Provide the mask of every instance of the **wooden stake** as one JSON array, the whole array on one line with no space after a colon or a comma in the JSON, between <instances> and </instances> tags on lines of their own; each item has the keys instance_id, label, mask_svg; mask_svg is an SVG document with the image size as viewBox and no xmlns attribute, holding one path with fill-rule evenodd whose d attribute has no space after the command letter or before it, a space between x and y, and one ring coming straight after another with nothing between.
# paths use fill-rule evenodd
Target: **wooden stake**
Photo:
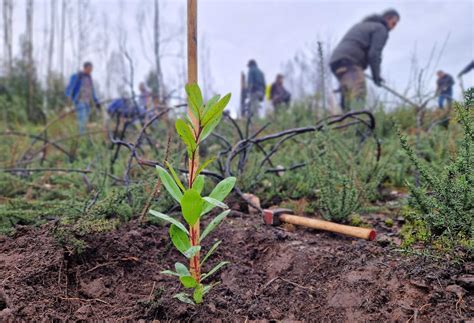
<instances>
[{"instance_id":1,"label":"wooden stake","mask_svg":"<svg viewBox=\"0 0 474 323\"><path fill-rule=\"evenodd\" d=\"M187 28L188 76L188 83L197 83L198 78L197 59L197 0L187 0ZM193 156L189 156L189 172L190 176L189 181L189 189L192 186L199 163L199 154L197 149ZM190 259L190 272L193 278L195 278L197 282L200 282L200 255L199 252ZM190 229L190 240L192 246L199 245L200 229L199 220ZM188 115L192 121L195 129L199 129L199 121L192 113L190 108L188 106Z\"/></svg>"},{"instance_id":2,"label":"wooden stake","mask_svg":"<svg viewBox=\"0 0 474 323\"><path fill-rule=\"evenodd\" d=\"M188 0L187 3L187 41L188 63L188 83L197 83L198 70L197 69L197 0Z\"/></svg>"}]
</instances>

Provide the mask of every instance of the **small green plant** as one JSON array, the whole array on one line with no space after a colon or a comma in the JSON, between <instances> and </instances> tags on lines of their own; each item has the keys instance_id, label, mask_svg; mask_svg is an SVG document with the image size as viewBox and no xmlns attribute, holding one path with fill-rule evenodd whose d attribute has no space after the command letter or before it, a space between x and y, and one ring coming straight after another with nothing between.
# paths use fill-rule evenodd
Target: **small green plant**
<instances>
[{"instance_id":1,"label":"small green plant","mask_svg":"<svg viewBox=\"0 0 474 323\"><path fill-rule=\"evenodd\" d=\"M416 186L408 183L412 196L410 204L414 211L409 225L423 226L416 232L424 232L425 237L427 232L429 237L436 245L436 240L443 241L445 249L451 249L458 245L465 245L474 246L473 236L474 220L474 170L473 166L474 146L473 142L474 138L472 111L465 107L457 106L458 117L464 131L464 137L459 144L456 154L442 171L435 170L424 163L415 153L405 136L400 133L400 139L402 147L409 157L420 176L421 186Z\"/></svg>"},{"instance_id":2,"label":"small green plant","mask_svg":"<svg viewBox=\"0 0 474 323\"><path fill-rule=\"evenodd\" d=\"M313 157L313 163L310 169L318 190L317 195L319 207L323 217L328 220L339 222L350 222L350 216L359 211L364 202L374 197L383 176L382 166L376 163L375 157L370 149L370 144L362 145L358 136L348 136L351 134L343 134L332 131L318 134L317 140L320 148Z\"/></svg>"},{"instance_id":3,"label":"small green plant","mask_svg":"<svg viewBox=\"0 0 474 323\"><path fill-rule=\"evenodd\" d=\"M222 202L234 187L236 181L235 177L229 177L221 181L212 191L208 197L201 197L205 179L200 173L213 159L207 160L198 168L198 148L201 142L206 139L220 122L224 110L230 99L230 93L221 98L217 94L206 103L203 102L201 90L197 84L187 84L186 89L189 105L189 113L187 117L176 120L176 131L186 146L189 158L189 171L187 188L181 181L171 165L166 163L169 172L163 168L158 166L157 168L160 179L168 192L180 205L183 218L187 224L188 228L177 219L151 209L151 214L171 224L169 232L173 244L190 262L189 269L183 264L178 261L175 265L175 271L166 270L161 273L178 277L181 283L185 288L194 290L192 297L184 291L174 296L181 301L191 304L198 304L203 301L203 297L215 284L204 285L204 282L216 272L228 263L224 261L219 263L207 273L201 274L201 268L219 245L222 241L217 241L209 250L202 260L200 259L201 243L206 236L220 224L230 211L226 210L215 217L201 234L200 229L200 219L215 207L225 209L229 208Z\"/></svg>"}]
</instances>

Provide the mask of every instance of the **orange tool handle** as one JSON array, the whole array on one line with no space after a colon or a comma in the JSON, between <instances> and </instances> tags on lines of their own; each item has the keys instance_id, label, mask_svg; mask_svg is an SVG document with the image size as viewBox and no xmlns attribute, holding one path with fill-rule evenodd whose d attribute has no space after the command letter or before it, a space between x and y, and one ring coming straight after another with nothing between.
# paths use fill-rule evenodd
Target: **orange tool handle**
<instances>
[{"instance_id":1,"label":"orange tool handle","mask_svg":"<svg viewBox=\"0 0 474 323\"><path fill-rule=\"evenodd\" d=\"M376 234L375 230L367 228L356 227L352 226L339 224L327 221L320 220L287 214L283 214L279 216L280 221L284 222L316 229L328 231L342 234L358 238L360 238L372 241L376 238Z\"/></svg>"}]
</instances>

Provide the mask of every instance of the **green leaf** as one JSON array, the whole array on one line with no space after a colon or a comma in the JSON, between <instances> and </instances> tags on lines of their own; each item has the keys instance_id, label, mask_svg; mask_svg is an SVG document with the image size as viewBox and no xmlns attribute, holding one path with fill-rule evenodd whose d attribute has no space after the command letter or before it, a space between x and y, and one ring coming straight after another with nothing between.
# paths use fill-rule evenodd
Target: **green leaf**
<instances>
[{"instance_id":1,"label":"green leaf","mask_svg":"<svg viewBox=\"0 0 474 323\"><path fill-rule=\"evenodd\" d=\"M191 109L198 120L200 120L200 112L201 108L203 105L203 100L202 93L197 83L192 83L190 84L186 84L185 89L186 92L188 96L188 101L191 108Z\"/></svg>"},{"instance_id":2,"label":"green leaf","mask_svg":"<svg viewBox=\"0 0 474 323\"><path fill-rule=\"evenodd\" d=\"M184 254L188 259L194 256L194 255L200 251L201 247L202 246L193 246L189 248Z\"/></svg>"},{"instance_id":3,"label":"green leaf","mask_svg":"<svg viewBox=\"0 0 474 323\"><path fill-rule=\"evenodd\" d=\"M201 164L197 171L197 174L200 174L205 168L206 167L217 158L212 158L205 161L205 162Z\"/></svg>"},{"instance_id":4,"label":"green leaf","mask_svg":"<svg viewBox=\"0 0 474 323\"><path fill-rule=\"evenodd\" d=\"M180 279L181 282L185 288L192 288L196 287L198 283L197 282L192 276L181 276Z\"/></svg>"},{"instance_id":5,"label":"green leaf","mask_svg":"<svg viewBox=\"0 0 474 323\"><path fill-rule=\"evenodd\" d=\"M229 102L231 97L231 93L229 93L226 95L216 103L212 106L208 108L210 109L203 115L202 120L202 125L204 126L209 122L216 119L220 118L221 115L225 108Z\"/></svg>"},{"instance_id":6,"label":"green leaf","mask_svg":"<svg viewBox=\"0 0 474 323\"><path fill-rule=\"evenodd\" d=\"M204 187L204 176L200 175L198 175L194 181L193 183L193 187L192 188L196 190L200 195Z\"/></svg>"},{"instance_id":7,"label":"green leaf","mask_svg":"<svg viewBox=\"0 0 474 323\"><path fill-rule=\"evenodd\" d=\"M204 141L212 132L220 122L221 121L221 117L219 117L206 124L203 128L200 137L200 142Z\"/></svg>"},{"instance_id":8,"label":"green leaf","mask_svg":"<svg viewBox=\"0 0 474 323\"><path fill-rule=\"evenodd\" d=\"M181 276L189 276L191 275L189 271L185 265L181 263L177 262L175 264L175 269L178 275Z\"/></svg>"},{"instance_id":9,"label":"green leaf","mask_svg":"<svg viewBox=\"0 0 474 323\"><path fill-rule=\"evenodd\" d=\"M222 208L223 209L228 209L229 207L224 203L220 201L210 197L205 197L202 199L208 203L212 204L213 206Z\"/></svg>"},{"instance_id":10,"label":"green leaf","mask_svg":"<svg viewBox=\"0 0 474 323\"><path fill-rule=\"evenodd\" d=\"M209 100L208 101L205 105L204 111L203 114L204 114L218 102L220 98L220 95L215 95Z\"/></svg>"},{"instance_id":11,"label":"green leaf","mask_svg":"<svg viewBox=\"0 0 474 323\"><path fill-rule=\"evenodd\" d=\"M231 192L234 186L236 181L236 177L229 177L219 182L210 194L209 197L219 201L223 201L227 195ZM210 203L206 202L204 208L204 210L202 214L205 214L214 208L214 207L215 206Z\"/></svg>"},{"instance_id":12,"label":"green leaf","mask_svg":"<svg viewBox=\"0 0 474 323\"><path fill-rule=\"evenodd\" d=\"M167 171L163 168L159 166L156 166L160 179L168 192L177 202L180 202L183 196L183 195L178 186L174 181Z\"/></svg>"},{"instance_id":13,"label":"green leaf","mask_svg":"<svg viewBox=\"0 0 474 323\"><path fill-rule=\"evenodd\" d=\"M182 302L185 303L192 305L195 305L194 301L188 297L190 296L183 292L184 293L179 293L173 296L175 298L176 298Z\"/></svg>"},{"instance_id":14,"label":"green leaf","mask_svg":"<svg viewBox=\"0 0 474 323\"><path fill-rule=\"evenodd\" d=\"M183 192L186 190L184 186L179 178L176 173L173 167L166 161L165 160L165 165L167 166L171 173L173 177L175 182Z\"/></svg>"},{"instance_id":15,"label":"green leaf","mask_svg":"<svg viewBox=\"0 0 474 323\"><path fill-rule=\"evenodd\" d=\"M169 230L169 233L174 246L182 253L185 254L185 253L191 246L187 233L182 230L178 227L176 225L172 224Z\"/></svg>"},{"instance_id":16,"label":"green leaf","mask_svg":"<svg viewBox=\"0 0 474 323\"><path fill-rule=\"evenodd\" d=\"M225 210L227 211L224 211L217 216L210 222L206 228L202 233L200 238L200 242L211 232L215 229L230 212L230 210Z\"/></svg>"},{"instance_id":17,"label":"green leaf","mask_svg":"<svg viewBox=\"0 0 474 323\"><path fill-rule=\"evenodd\" d=\"M149 213L150 213L154 216L159 218L160 219L168 222L175 225L180 229L188 234L190 234L189 233L185 226L177 220L165 214L158 212L159 211L150 210Z\"/></svg>"},{"instance_id":18,"label":"green leaf","mask_svg":"<svg viewBox=\"0 0 474 323\"><path fill-rule=\"evenodd\" d=\"M160 272L162 274L168 275L177 276L179 277L180 275L176 272L169 270L165 270Z\"/></svg>"},{"instance_id":19,"label":"green leaf","mask_svg":"<svg viewBox=\"0 0 474 323\"><path fill-rule=\"evenodd\" d=\"M195 224L198 220L201 214L204 205L204 201L201 197L199 193L194 189L190 189L185 192L181 201L181 207L183 215L187 223L191 226Z\"/></svg>"},{"instance_id":20,"label":"green leaf","mask_svg":"<svg viewBox=\"0 0 474 323\"><path fill-rule=\"evenodd\" d=\"M194 126L194 125L191 120L190 121L189 115L186 115L183 119L188 126L191 129L191 133L192 132L194 136L196 133Z\"/></svg>"},{"instance_id":21,"label":"green leaf","mask_svg":"<svg viewBox=\"0 0 474 323\"><path fill-rule=\"evenodd\" d=\"M202 303L203 299L203 288L202 284L198 284L195 289L193 294L193 298L196 304L198 304Z\"/></svg>"},{"instance_id":22,"label":"green leaf","mask_svg":"<svg viewBox=\"0 0 474 323\"><path fill-rule=\"evenodd\" d=\"M222 267L229 263L228 261L225 261L221 262L217 265L210 271L202 276L201 280L203 280L212 275L216 272Z\"/></svg>"},{"instance_id":23,"label":"green leaf","mask_svg":"<svg viewBox=\"0 0 474 323\"><path fill-rule=\"evenodd\" d=\"M197 145L193 134L192 131L185 121L181 119L177 119L176 122L176 129L179 135L185 144L187 148L189 156L190 155L196 151Z\"/></svg>"},{"instance_id":24,"label":"green leaf","mask_svg":"<svg viewBox=\"0 0 474 323\"><path fill-rule=\"evenodd\" d=\"M214 252L218 247L222 241L220 240L213 244L213 245L202 260L201 261L201 266L203 266L205 262Z\"/></svg>"}]
</instances>

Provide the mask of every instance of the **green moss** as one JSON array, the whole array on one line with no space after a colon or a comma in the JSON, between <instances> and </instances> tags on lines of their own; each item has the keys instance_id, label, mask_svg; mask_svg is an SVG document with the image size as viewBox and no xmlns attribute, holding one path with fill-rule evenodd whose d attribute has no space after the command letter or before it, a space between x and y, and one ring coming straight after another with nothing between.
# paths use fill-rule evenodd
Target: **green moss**
<instances>
[{"instance_id":1,"label":"green moss","mask_svg":"<svg viewBox=\"0 0 474 323\"><path fill-rule=\"evenodd\" d=\"M384 222L386 226L391 227L393 227L394 223L393 219L391 218L386 218Z\"/></svg>"},{"instance_id":2,"label":"green moss","mask_svg":"<svg viewBox=\"0 0 474 323\"><path fill-rule=\"evenodd\" d=\"M117 218L123 221L127 221L131 218L132 214L132 209L126 202L125 194L123 190L115 189L103 199L98 201L88 210L87 215L92 218L104 218L108 219L113 218Z\"/></svg>"},{"instance_id":3,"label":"green moss","mask_svg":"<svg viewBox=\"0 0 474 323\"><path fill-rule=\"evenodd\" d=\"M349 224L355 226L362 226L364 225L364 221L363 220L359 214L353 214L349 216Z\"/></svg>"},{"instance_id":4,"label":"green moss","mask_svg":"<svg viewBox=\"0 0 474 323\"><path fill-rule=\"evenodd\" d=\"M415 242L428 242L431 236L431 234L426 224L423 220L419 213L409 207L405 207L403 210L403 214L406 221L401 230L400 234L403 240L402 247L408 247L412 246Z\"/></svg>"}]
</instances>

